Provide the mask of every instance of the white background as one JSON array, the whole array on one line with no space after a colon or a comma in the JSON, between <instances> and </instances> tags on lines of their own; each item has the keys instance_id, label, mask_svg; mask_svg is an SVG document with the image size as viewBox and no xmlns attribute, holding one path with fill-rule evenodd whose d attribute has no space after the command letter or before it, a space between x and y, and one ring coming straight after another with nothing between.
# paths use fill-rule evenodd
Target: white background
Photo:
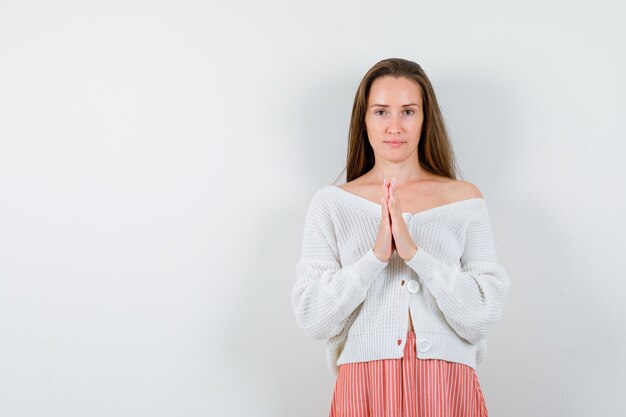
<instances>
[{"instance_id":1,"label":"white background","mask_svg":"<svg viewBox=\"0 0 626 417\"><path fill-rule=\"evenodd\" d=\"M290 302L306 209L313 192L332 183L344 168L349 116L356 86L369 67L382 58L403 57L420 63L432 81L448 125L463 179L478 185L489 205L499 260L510 274L511 290L504 316L488 337L489 351L478 373L491 417L623 415L626 331L625 274L625 75L623 11L620 2L562 1L253 2L159 1L35 2L3 0L0 4L0 417L167 416L327 416L335 380L326 367L323 342L309 340L296 326Z\"/></svg>"}]
</instances>

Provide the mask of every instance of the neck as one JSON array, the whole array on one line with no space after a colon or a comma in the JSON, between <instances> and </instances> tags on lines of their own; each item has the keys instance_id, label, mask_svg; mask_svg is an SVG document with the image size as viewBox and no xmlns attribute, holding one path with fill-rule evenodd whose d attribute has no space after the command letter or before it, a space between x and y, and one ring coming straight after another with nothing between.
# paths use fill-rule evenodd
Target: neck
<instances>
[{"instance_id":1,"label":"neck","mask_svg":"<svg viewBox=\"0 0 626 417\"><path fill-rule=\"evenodd\" d=\"M428 173L422 169L417 160L415 164L378 163L370 170L369 175L372 181L378 183L382 184L384 177L390 182L394 177L397 184L403 184L420 181L425 179L428 177Z\"/></svg>"}]
</instances>

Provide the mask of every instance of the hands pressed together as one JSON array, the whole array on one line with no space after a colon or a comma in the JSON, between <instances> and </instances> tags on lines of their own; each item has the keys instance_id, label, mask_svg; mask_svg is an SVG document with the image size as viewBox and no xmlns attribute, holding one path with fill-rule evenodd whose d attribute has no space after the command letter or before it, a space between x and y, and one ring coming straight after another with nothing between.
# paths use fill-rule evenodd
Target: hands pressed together
<instances>
[{"instance_id":1,"label":"hands pressed together","mask_svg":"<svg viewBox=\"0 0 626 417\"><path fill-rule=\"evenodd\" d=\"M402 215L399 197L394 177L393 181L383 180L383 197L381 197L382 212L379 230L373 251L377 258L382 261L388 261L395 249L399 256L405 260L411 259L415 254L417 250L417 246L413 241Z\"/></svg>"}]
</instances>

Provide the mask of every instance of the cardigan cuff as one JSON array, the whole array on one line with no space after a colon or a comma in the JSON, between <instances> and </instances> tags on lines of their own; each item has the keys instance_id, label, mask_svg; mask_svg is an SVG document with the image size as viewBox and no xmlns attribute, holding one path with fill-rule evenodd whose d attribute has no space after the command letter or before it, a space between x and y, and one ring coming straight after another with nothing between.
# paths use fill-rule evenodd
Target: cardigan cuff
<instances>
[{"instance_id":1,"label":"cardigan cuff","mask_svg":"<svg viewBox=\"0 0 626 417\"><path fill-rule=\"evenodd\" d=\"M378 259L371 248L357 261L350 266L358 272L357 275L360 281L368 287L371 282L387 265L390 261L382 261Z\"/></svg>"},{"instance_id":2,"label":"cardigan cuff","mask_svg":"<svg viewBox=\"0 0 626 417\"><path fill-rule=\"evenodd\" d=\"M450 266L434 257L421 246L419 246L414 256L405 262L408 266L416 272L420 277L426 281L431 281L442 268L446 269L450 268Z\"/></svg>"}]
</instances>

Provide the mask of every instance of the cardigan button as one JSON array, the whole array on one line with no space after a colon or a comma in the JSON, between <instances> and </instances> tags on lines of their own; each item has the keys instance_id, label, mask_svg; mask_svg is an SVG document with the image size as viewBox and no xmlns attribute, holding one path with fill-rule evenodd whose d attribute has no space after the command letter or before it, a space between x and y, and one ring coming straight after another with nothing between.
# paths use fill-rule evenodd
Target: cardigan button
<instances>
[{"instance_id":1,"label":"cardigan button","mask_svg":"<svg viewBox=\"0 0 626 417\"><path fill-rule=\"evenodd\" d=\"M401 339L398 339L397 342L398 345L401 345L402 341Z\"/></svg>"},{"instance_id":2,"label":"cardigan button","mask_svg":"<svg viewBox=\"0 0 626 417\"><path fill-rule=\"evenodd\" d=\"M419 284L417 280L410 280L407 285L407 291L413 294L417 293L419 290Z\"/></svg>"},{"instance_id":3,"label":"cardigan button","mask_svg":"<svg viewBox=\"0 0 626 417\"><path fill-rule=\"evenodd\" d=\"M424 340L420 342L418 348L420 352L425 352L429 350L430 349L430 345L428 341Z\"/></svg>"}]
</instances>

